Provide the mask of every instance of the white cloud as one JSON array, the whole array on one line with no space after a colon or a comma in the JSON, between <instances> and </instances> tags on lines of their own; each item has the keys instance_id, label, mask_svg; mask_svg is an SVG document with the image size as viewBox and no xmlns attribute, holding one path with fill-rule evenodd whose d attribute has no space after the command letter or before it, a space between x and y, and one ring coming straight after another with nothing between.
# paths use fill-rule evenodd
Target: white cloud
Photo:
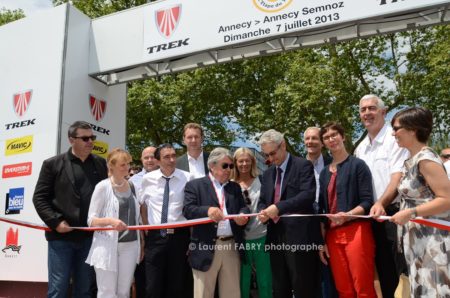
<instances>
[{"instance_id":1,"label":"white cloud","mask_svg":"<svg viewBox=\"0 0 450 298\"><path fill-rule=\"evenodd\" d=\"M53 7L52 1L50 0L0 0L0 8L5 8L11 10L19 9L19 8L23 10L26 16L28 16L37 12L44 10L49 9Z\"/></svg>"}]
</instances>

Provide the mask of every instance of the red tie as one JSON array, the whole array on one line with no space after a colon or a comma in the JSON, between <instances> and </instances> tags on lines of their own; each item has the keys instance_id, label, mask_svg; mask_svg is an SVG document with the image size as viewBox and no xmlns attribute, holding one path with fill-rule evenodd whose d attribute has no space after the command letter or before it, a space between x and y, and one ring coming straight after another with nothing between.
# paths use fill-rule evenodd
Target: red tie
<instances>
[{"instance_id":1,"label":"red tie","mask_svg":"<svg viewBox=\"0 0 450 298\"><path fill-rule=\"evenodd\" d=\"M277 174L275 187L274 198L274 204L278 203L280 201L281 191L281 179L282 169L279 167L277 167ZM279 217L277 217L272 220L276 223L277 223L279 219Z\"/></svg>"}]
</instances>

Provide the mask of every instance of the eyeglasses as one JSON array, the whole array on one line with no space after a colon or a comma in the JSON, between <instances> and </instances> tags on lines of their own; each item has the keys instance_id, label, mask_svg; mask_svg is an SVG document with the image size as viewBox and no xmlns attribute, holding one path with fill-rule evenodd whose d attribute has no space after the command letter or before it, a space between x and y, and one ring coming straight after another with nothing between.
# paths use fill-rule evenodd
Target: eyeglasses
<instances>
[{"instance_id":1,"label":"eyeglasses","mask_svg":"<svg viewBox=\"0 0 450 298\"><path fill-rule=\"evenodd\" d=\"M80 139L85 142L86 142L90 141L88 140L95 141L97 137L96 135L93 135L89 136L76 136L71 138L76 139Z\"/></svg>"},{"instance_id":2,"label":"eyeglasses","mask_svg":"<svg viewBox=\"0 0 450 298\"><path fill-rule=\"evenodd\" d=\"M335 132L331 134L325 137L326 136L323 136L323 140L324 142L333 139L333 140L336 139L339 134L338 132Z\"/></svg>"},{"instance_id":3,"label":"eyeglasses","mask_svg":"<svg viewBox=\"0 0 450 298\"><path fill-rule=\"evenodd\" d=\"M234 164L233 163L227 164L229 163L223 163L221 166L224 170L229 168L231 171L234 167Z\"/></svg>"},{"instance_id":4,"label":"eyeglasses","mask_svg":"<svg viewBox=\"0 0 450 298\"><path fill-rule=\"evenodd\" d=\"M281 142L276 149L271 152L267 153L267 154L263 152L262 155L266 158L264 159L269 159L267 158L272 157L277 154L277 153L281 146Z\"/></svg>"},{"instance_id":5,"label":"eyeglasses","mask_svg":"<svg viewBox=\"0 0 450 298\"><path fill-rule=\"evenodd\" d=\"M242 193L246 204L249 205L251 205L251 201L249 197L249 193L247 189L245 189Z\"/></svg>"},{"instance_id":6,"label":"eyeglasses","mask_svg":"<svg viewBox=\"0 0 450 298\"><path fill-rule=\"evenodd\" d=\"M396 132L404 127L401 126L392 126L392 130L393 128L394 132Z\"/></svg>"}]
</instances>

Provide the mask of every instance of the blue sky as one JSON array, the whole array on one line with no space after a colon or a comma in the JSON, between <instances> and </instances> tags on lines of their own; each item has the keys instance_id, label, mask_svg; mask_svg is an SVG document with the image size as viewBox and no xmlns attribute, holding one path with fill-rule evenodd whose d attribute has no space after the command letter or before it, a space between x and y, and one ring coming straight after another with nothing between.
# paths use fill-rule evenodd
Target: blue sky
<instances>
[{"instance_id":1,"label":"blue sky","mask_svg":"<svg viewBox=\"0 0 450 298\"><path fill-rule=\"evenodd\" d=\"M0 0L0 8L5 8L11 10L20 9L18 8L22 9L27 16L39 11L51 8L53 5L51 0Z\"/></svg>"}]
</instances>

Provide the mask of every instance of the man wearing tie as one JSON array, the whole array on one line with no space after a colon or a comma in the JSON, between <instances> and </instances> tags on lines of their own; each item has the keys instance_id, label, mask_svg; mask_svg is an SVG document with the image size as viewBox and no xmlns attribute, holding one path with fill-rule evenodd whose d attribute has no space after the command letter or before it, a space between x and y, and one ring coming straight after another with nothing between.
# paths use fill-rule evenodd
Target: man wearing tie
<instances>
[{"instance_id":1,"label":"man wearing tie","mask_svg":"<svg viewBox=\"0 0 450 298\"><path fill-rule=\"evenodd\" d=\"M261 194L258 208L262 214L258 216L262 222L268 224L266 246L270 252L273 284L273 298L292 297L293 293L297 297L316 297L319 292L319 265L318 252L319 246L322 242L319 223L314 217L279 217L286 214L314 214L313 204L315 200L315 193L316 185L313 165L307 160L289 154L286 149L286 145L283 135L277 131L272 129L263 133L259 142L264 155L271 165L265 172L262 178Z\"/></svg>"},{"instance_id":2,"label":"man wearing tie","mask_svg":"<svg viewBox=\"0 0 450 298\"><path fill-rule=\"evenodd\" d=\"M189 226L180 228L155 230L149 230L146 238L145 245L146 289L146 297L159 298L165 297L169 298L185 297L184 289L186 280L187 255L189 240ZM142 180L141 204L146 204L148 213L148 221L150 225L175 222L185 220L182 213L184 198L184 187L191 178L189 173L175 168L176 162L176 153L171 144L163 144L156 149L155 158L159 161L160 169L146 174Z\"/></svg>"}]
</instances>

